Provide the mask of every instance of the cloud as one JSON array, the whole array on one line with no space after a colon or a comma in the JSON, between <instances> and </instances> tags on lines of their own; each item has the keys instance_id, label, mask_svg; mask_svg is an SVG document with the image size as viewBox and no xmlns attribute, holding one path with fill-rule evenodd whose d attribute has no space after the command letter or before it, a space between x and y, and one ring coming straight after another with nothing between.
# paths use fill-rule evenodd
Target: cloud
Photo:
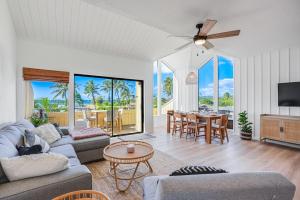
<instances>
[{"instance_id":1,"label":"cloud","mask_svg":"<svg viewBox=\"0 0 300 200\"><path fill-rule=\"evenodd\" d=\"M219 94L223 95L226 92L230 92L228 93L233 94L234 90L234 88L233 79L221 79L223 80L219 80ZM199 91L201 96L213 96L214 92L214 88L213 83L209 83L207 87L203 88L200 88Z\"/></svg>"}]
</instances>

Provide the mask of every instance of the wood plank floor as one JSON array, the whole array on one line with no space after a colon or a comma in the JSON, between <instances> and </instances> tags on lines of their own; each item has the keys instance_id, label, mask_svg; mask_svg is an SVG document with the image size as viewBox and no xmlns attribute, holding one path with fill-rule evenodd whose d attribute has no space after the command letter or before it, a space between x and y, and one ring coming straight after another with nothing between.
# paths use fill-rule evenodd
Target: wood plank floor
<instances>
[{"instance_id":1,"label":"wood plank floor","mask_svg":"<svg viewBox=\"0 0 300 200\"><path fill-rule=\"evenodd\" d=\"M300 199L300 150L298 149L271 144L261 143L257 141L245 141L240 139L239 136L230 134L229 143L226 142L221 146L218 139L214 139L212 145L205 144L203 136L196 142L192 139L179 138L179 136L172 136L166 133L166 127L157 127L154 131L155 138L147 139L146 141L152 144L154 148L164 152L175 158L188 164L207 165L225 169L230 172L266 171L274 171L282 174L297 186L295 200Z\"/></svg>"}]
</instances>

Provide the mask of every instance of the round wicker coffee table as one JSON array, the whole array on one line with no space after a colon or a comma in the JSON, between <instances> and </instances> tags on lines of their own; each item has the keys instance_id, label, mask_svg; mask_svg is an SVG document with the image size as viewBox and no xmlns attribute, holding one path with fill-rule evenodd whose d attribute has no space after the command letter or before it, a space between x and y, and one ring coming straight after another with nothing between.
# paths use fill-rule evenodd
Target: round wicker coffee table
<instances>
[{"instance_id":1,"label":"round wicker coffee table","mask_svg":"<svg viewBox=\"0 0 300 200\"><path fill-rule=\"evenodd\" d=\"M149 173L153 173L153 170L148 160L152 158L154 153L154 151L153 147L149 144L145 142L139 141L121 141L123 142L118 142L108 145L104 150L103 155L106 160L110 161L110 167L109 172L113 177L115 180L116 188L120 191L124 191L128 190L128 189L132 183L132 181L138 178L145 176ZM129 177L122 177L118 176L117 171L118 166L124 164L136 164L133 174ZM148 172L138 176L136 176L136 173L139 167L143 162L147 167L149 169ZM118 180L124 180L129 181L128 185L125 188L121 189L119 185ZM127 150L127 145L129 144L133 144L135 145L135 149L134 153L128 153Z\"/></svg>"}]
</instances>

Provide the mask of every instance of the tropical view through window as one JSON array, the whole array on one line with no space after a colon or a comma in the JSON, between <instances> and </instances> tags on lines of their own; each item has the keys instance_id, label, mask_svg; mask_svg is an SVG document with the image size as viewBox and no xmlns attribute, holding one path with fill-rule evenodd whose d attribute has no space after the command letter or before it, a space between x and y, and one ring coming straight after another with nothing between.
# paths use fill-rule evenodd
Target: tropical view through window
<instances>
[{"instance_id":1,"label":"tropical view through window","mask_svg":"<svg viewBox=\"0 0 300 200\"><path fill-rule=\"evenodd\" d=\"M232 61L226 58L221 56L217 56L218 64L218 83L214 83L214 58L211 59L200 68L198 70L198 79L199 111L208 112L214 111L214 84L218 84L218 112L224 114L228 114L231 119L233 116L234 107L233 97L234 93L233 70L233 65Z\"/></svg>"},{"instance_id":2,"label":"tropical view through window","mask_svg":"<svg viewBox=\"0 0 300 200\"><path fill-rule=\"evenodd\" d=\"M68 84L64 83L47 82L37 81L32 81L31 83L33 95L34 103L34 113L31 118L31 119L35 125L39 125L39 118L37 115L39 115L41 110L44 112L46 120L52 123L57 123L61 126L68 126Z\"/></svg>"},{"instance_id":3,"label":"tropical view through window","mask_svg":"<svg viewBox=\"0 0 300 200\"><path fill-rule=\"evenodd\" d=\"M142 82L134 80L127 80L111 78L100 77L80 75L75 75L74 80L74 87L75 91L74 95L75 109L75 127L100 127L104 130L114 135L133 133L142 131Z\"/></svg>"},{"instance_id":4,"label":"tropical view through window","mask_svg":"<svg viewBox=\"0 0 300 200\"><path fill-rule=\"evenodd\" d=\"M173 109L173 83L174 75L173 71L168 68L164 63L161 63L161 71L160 69L161 75L160 74L161 80L161 87L160 85L161 91L160 98L161 104L161 112L162 114L166 114L168 109L169 110ZM153 84L153 114L156 115L158 114L157 108L158 102L158 76L159 78L158 73L157 64L154 64Z\"/></svg>"},{"instance_id":5,"label":"tropical view through window","mask_svg":"<svg viewBox=\"0 0 300 200\"><path fill-rule=\"evenodd\" d=\"M200 68L198 70L198 91L199 111L206 112L208 112L213 111L214 99L213 100L214 92L214 64L213 59L210 59L209 61Z\"/></svg>"},{"instance_id":6,"label":"tropical view through window","mask_svg":"<svg viewBox=\"0 0 300 200\"><path fill-rule=\"evenodd\" d=\"M219 113L225 114L229 114L229 118L233 118L234 104L233 98L234 92L234 87L233 70L233 66L232 61L223 57L219 56L218 57L218 82L219 90L218 88L219 95L218 93L219 100L218 98Z\"/></svg>"}]
</instances>

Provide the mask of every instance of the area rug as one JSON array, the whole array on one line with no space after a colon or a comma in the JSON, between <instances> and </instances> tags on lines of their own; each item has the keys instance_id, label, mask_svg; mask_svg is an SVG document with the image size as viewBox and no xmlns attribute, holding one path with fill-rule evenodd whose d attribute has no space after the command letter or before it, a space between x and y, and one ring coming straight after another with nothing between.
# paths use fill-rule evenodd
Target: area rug
<instances>
[{"instance_id":1,"label":"area rug","mask_svg":"<svg viewBox=\"0 0 300 200\"><path fill-rule=\"evenodd\" d=\"M91 172L93 177L93 189L99 191L103 192L109 196L111 200L139 200L143 199L142 194L143 196L143 188L142 184L144 177L136 180L132 182L132 184L129 189L125 192L119 192L116 188L114 180L108 172L109 168L109 161L100 161L98 162L91 163L87 165ZM154 156L149 161L153 169L153 173L148 175L149 176L164 175L168 175L186 164L181 161L175 159L167 154L157 150L155 150ZM130 165L121 167L122 175L126 176L131 175L134 166ZM147 168L143 165L141 165L137 174L138 175L141 173L146 172ZM125 187L128 182L121 182L121 187Z\"/></svg>"},{"instance_id":2,"label":"area rug","mask_svg":"<svg viewBox=\"0 0 300 200\"><path fill-rule=\"evenodd\" d=\"M124 136L120 136L117 138L123 141L138 140L142 140L146 139L155 138L155 136L149 133L145 133L141 134L137 134Z\"/></svg>"}]
</instances>

